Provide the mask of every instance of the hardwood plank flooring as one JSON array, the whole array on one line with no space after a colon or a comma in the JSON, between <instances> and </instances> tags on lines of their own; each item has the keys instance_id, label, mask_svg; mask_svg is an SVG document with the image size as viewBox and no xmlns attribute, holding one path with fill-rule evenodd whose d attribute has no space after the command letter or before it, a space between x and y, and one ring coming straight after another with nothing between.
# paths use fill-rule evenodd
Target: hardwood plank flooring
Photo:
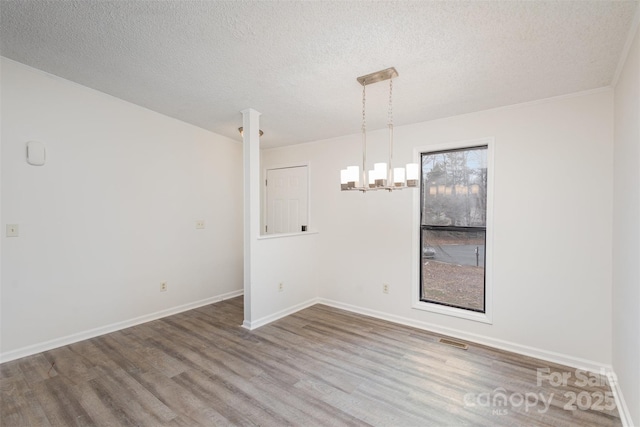
<instances>
[{"instance_id":1,"label":"hardwood plank flooring","mask_svg":"<svg viewBox=\"0 0 640 427\"><path fill-rule=\"evenodd\" d=\"M220 426L238 425L289 426L621 426L619 414L606 397L611 390L603 378L551 363L470 343L468 351L438 343L439 335L318 304L254 331L243 330L242 296L0 365L0 425L5 426ZM549 369L541 382L537 369Z\"/></svg>"}]
</instances>

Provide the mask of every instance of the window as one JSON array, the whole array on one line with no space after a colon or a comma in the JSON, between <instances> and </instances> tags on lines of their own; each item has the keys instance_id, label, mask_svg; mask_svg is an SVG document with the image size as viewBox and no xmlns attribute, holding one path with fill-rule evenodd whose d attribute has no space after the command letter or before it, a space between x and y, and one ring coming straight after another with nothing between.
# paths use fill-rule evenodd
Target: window
<instances>
[{"instance_id":1,"label":"window","mask_svg":"<svg viewBox=\"0 0 640 427\"><path fill-rule=\"evenodd\" d=\"M488 157L488 144L421 153L420 236L420 277L419 302L478 314L487 313L486 256L489 178Z\"/></svg>"}]
</instances>

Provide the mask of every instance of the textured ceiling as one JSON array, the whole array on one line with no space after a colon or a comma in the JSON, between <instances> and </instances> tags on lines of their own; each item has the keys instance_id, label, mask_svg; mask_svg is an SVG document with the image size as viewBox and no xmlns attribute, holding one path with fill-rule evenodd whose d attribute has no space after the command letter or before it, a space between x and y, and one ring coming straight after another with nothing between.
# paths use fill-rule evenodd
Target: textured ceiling
<instances>
[{"instance_id":1,"label":"textured ceiling","mask_svg":"<svg viewBox=\"0 0 640 427\"><path fill-rule=\"evenodd\" d=\"M82 1L1 0L1 55L240 141L241 110L250 107L261 112L262 146L274 147L357 133L360 127L361 89L355 77L395 65L400 75L394 82L394 113L396 126L611 85L638 3L634 1L470 1L448 2L412 1ZM380 83L368 87L367 120L371 129L384 127L388 85Z\"/></svg>"}]
</instances>

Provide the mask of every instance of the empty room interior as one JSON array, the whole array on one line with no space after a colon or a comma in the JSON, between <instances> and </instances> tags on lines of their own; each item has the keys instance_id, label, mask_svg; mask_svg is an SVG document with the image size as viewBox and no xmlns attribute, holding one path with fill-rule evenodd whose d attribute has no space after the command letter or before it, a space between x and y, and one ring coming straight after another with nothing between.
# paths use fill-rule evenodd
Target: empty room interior
<instances>
[{"instance_id":1,"label":"empty room interior","mask_svg":"<svg viewBox=\"0 0 640 427\"><path fill-rule=\"evenodd\" d=\"M4 426L76 425L453 426L640 426L640 1L97 1L0 0L0 84L1 150L0 424Z\"/></svg>"}]
</instances>

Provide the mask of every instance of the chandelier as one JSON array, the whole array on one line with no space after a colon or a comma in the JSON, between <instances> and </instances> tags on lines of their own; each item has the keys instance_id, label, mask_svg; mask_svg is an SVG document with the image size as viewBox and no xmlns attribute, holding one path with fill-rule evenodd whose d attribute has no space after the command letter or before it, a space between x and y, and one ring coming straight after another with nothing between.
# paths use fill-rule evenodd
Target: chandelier
<instances>
[{"instance_id":1,"label":"chandelier","mask_svg":"<svg viewBox=\"0 0 640 427\"><path fill-rule=\"evenodd\" d=\"M393 167L393 113L392 106L393 78L398 76L396 69L392 67L387 69L356 78L362 87L362 171L359 166L350 166L340 171L341 191L359 191L363 192L381 190L393 191L408 188L414 188L418 186L419 172L419 165L411 162L404 167ZM375 83L389 79L389 104L388 113L389 147L388 163L375 163L372 169L367 172L366 155L367 150L366 133L366 85Z\"/></svg>"}]
</instances>

